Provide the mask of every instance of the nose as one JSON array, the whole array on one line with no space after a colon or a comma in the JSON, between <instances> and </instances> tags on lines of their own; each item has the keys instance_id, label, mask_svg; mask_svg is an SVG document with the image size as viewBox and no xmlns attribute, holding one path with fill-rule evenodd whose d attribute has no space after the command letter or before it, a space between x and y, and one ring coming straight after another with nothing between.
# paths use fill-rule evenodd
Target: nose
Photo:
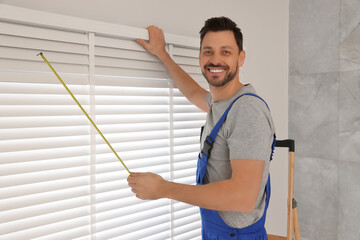
<instances>
[{"instance_id":1,"label":"nose","mask_svg":"<svg viewBox=\"0 0 360 240\"><path fill-rule=\"evenodd\" d=\"M213 53L209 60L209 64L210 63L214 65L222 65L221 56L218 54L214 53L214 55Z\"/></svg>"}]
</instances>

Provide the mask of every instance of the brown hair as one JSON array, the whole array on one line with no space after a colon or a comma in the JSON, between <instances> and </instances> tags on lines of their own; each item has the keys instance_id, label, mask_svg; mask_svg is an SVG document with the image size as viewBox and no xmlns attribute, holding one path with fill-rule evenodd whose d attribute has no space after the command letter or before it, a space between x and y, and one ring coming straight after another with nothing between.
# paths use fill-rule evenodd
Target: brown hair
<instances>
[{"instance_id":1,"label":"brown hair","mask_svg":"<svg viewBox=\"0 0 360 240\"><path fill-rule=\"evenodd\" d=\"M200 31L200 45L202 45L202 43L203 39L207 32L211 31L213 32L231 30L234 34L235 39L240 53L243 49L243 36L241 32L240 28L238 28L235 22L228 18L223 16L224 17L217 17L211 18L205 21L205 25L203 27Z\"/></svg>"}]
</instances>

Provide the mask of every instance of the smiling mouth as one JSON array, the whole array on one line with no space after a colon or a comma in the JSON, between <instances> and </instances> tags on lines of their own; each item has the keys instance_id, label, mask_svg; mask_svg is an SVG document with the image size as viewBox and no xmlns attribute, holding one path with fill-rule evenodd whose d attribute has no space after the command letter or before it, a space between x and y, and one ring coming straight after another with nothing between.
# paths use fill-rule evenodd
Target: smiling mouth
<instances>
[{"instance_id":1,"label":"smiling mouth","mask_svg":"<svg viewBox=\"0 0 360 240\"><path fill-rule=\"evenodd\" d=\"M213 74L219 74L224 72L228 69L227 68L226 66L219 65L215 65L211 64L207 66L205 66L205 68L206 70Z\"/></svg>"},{"instance_id":2,"label":"smiling mouth","mask_svg":"<svg viewBox=\"0 0 360 240\"><path fill-rule=\"evenodd\" d=\"M208 72L209 71L212 73L218 73L226 71L223 69L214 69L208 68Z\"/></svg>"}]
</instances>

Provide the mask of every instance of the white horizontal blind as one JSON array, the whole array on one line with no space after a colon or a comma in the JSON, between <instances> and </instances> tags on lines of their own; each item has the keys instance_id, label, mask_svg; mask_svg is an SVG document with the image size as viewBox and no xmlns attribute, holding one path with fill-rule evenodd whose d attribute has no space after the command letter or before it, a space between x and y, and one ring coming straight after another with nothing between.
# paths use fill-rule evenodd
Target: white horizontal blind
<instances>
[{"instance_id":1,"label":"white horizontal blind","mask_svg":"<svg viewBox=\"0 0 360 240\"><path fill-rule=\"evenodd\" d=\"M94 131L83 114L47 66L37 54L42 51L84 107L93 118L106 137L131 171L147 171L157 173L166 179L189 184L195 184L196 159L199 148L199 132L206 115L188 102L173 85L166 70L158 60L146 52L129 36L109 36L99 33L78 32L0 22L0 239L200 239L200 219L198 208L186 204L168 200L144 201L137 199L126 184L128 173L100 137ZM197 50L181 46L168 45L169 50L175 60L205 88L197 60Z\"/></svg>"},{"instance_id":2,"label":"white horizontal blind","mask_svg":"<svg viewBox=\"0 0 360 240\"><path fill-rule=\"evenodd\" d=\"M0 22L0 162L0 239L67 239L82 238L90 235L89 223L90 219L90 194L89 127L87 121L64 89L50 70L42 61L41 57L35 56L41 51L45 51L47 57L53 61L55 67L66 79L70 87L87 110L89 105L88 76L88 54L87 37L85 33L78 33Z\"/></svg>"}]
</instances>

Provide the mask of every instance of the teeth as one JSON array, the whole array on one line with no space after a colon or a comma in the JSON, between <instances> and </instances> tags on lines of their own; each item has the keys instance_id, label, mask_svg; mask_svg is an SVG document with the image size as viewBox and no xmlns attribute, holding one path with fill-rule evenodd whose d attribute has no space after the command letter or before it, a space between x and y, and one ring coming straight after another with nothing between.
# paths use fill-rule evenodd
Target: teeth
<instances>
[{"instance_id":1,"label":"teeth","mask_svg":"<svg viewBox=\"0 0 360 240\"><path fill-rule=\"evenodd\" d=\"M221 69L210 69L210 72L216 73L225 71Z\"/></svg>"}]
</instances>

